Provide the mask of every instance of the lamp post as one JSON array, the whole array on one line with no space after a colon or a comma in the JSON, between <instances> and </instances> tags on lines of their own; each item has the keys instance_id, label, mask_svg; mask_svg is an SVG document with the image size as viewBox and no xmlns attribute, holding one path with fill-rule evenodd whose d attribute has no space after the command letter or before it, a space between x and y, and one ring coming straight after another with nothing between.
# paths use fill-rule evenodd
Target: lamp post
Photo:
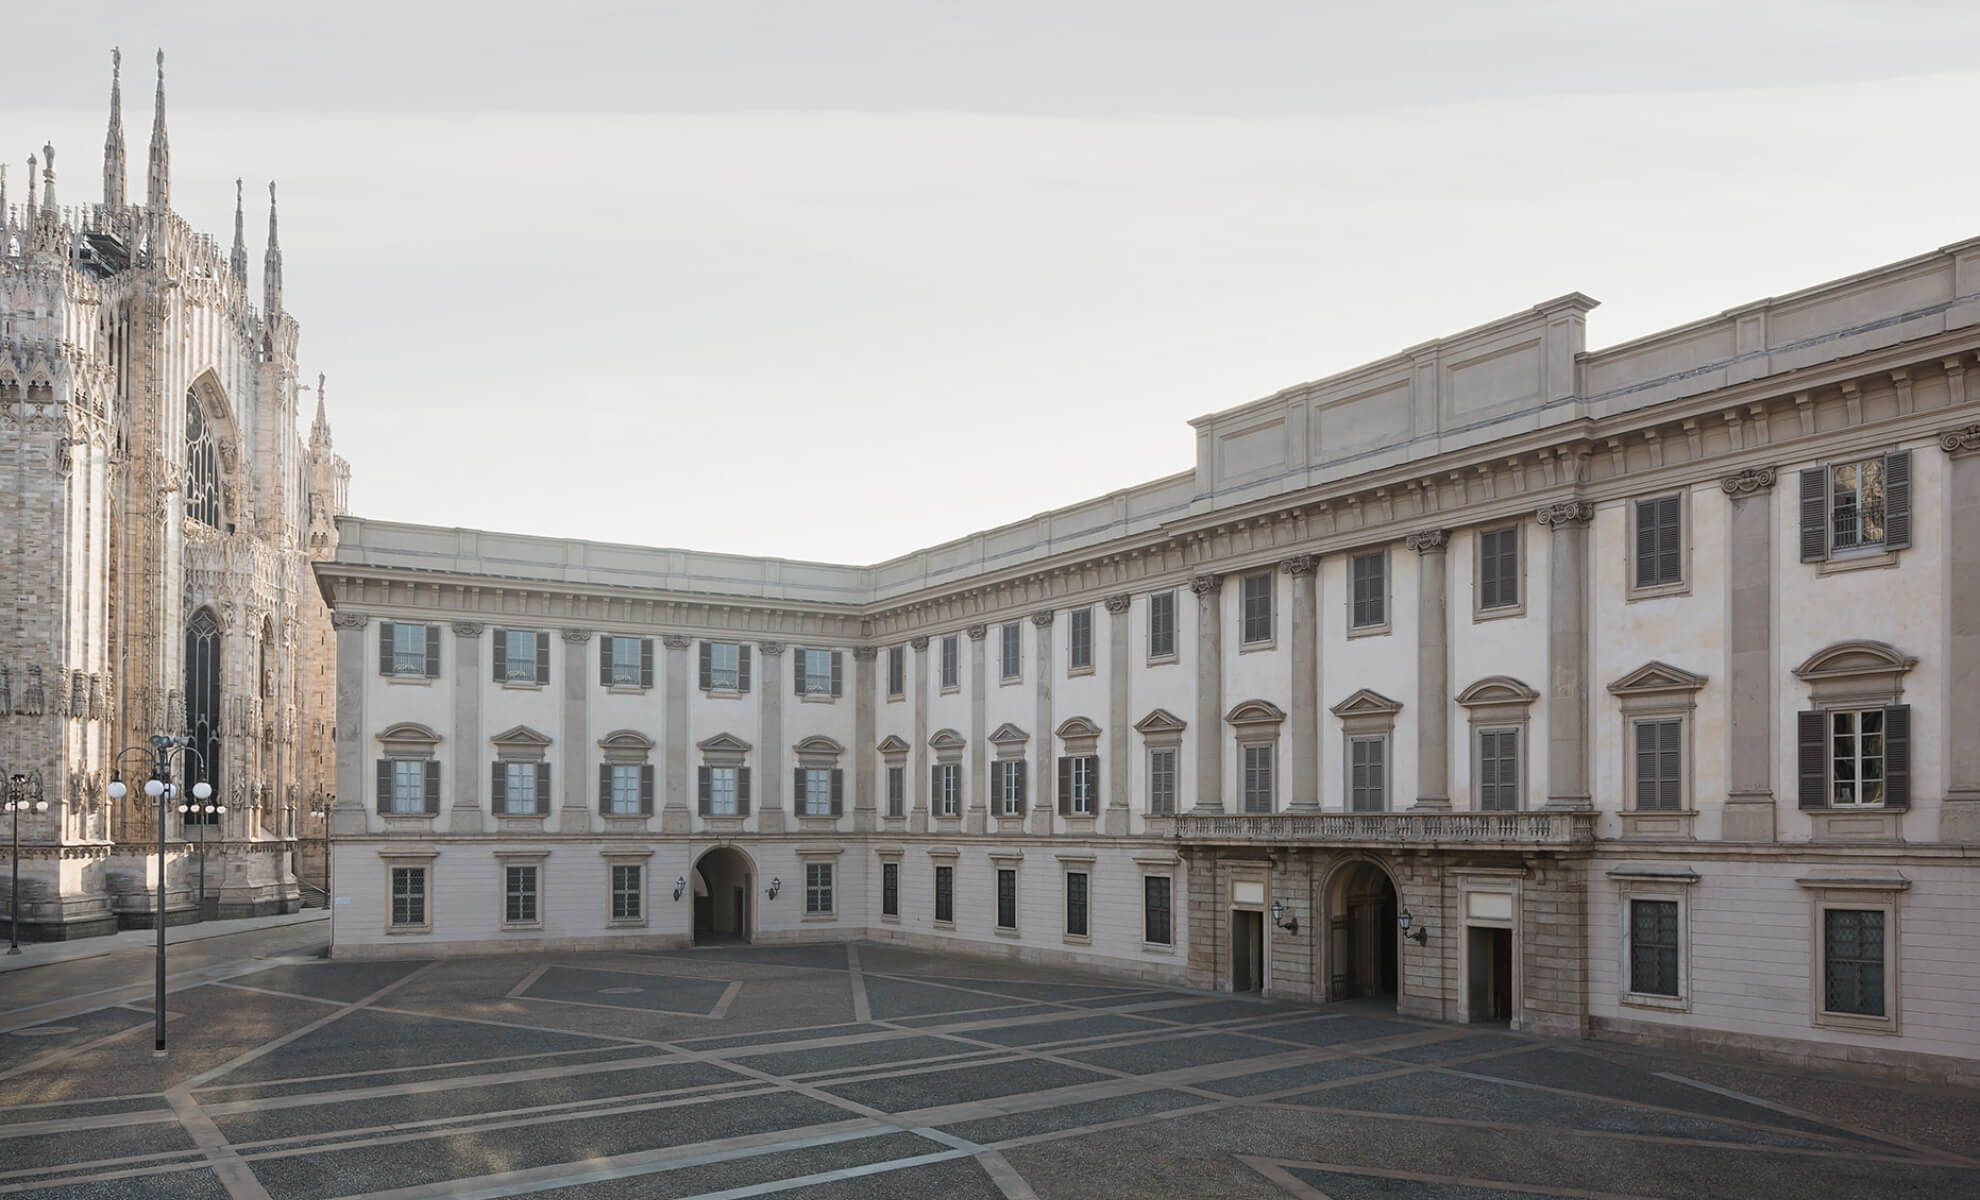
<instances>
[{"instance_id":1,"label":"lamp post","mask_svg":"<svg viewBox=\"0 0 1980 1200\"><path fill-rule=\"evenodd\" d=\"M157 803L157 850L158 858L155 917L156 945L154 1002L155 1027L154 1056L165 1054L166 938L166 842L167 806L173 794L170 757L176 749L183 765L186 754L200 761L204 775L204 761L191 747L188 735L153 735L149 747L130 747L115 756L113 766L129 753L146 754L150 776L143 785L144 793ZM122 801L130 792L114 769L108 795L114 800ZM192 795L202 803L213 796L212 786L203 779L192 788Z\"/></svg>"},{"instance_id":2,"label":"lamp post","mask_svg":"<svg viewBox=\"0 0 1980 1200\"><path fill-rule=\"evenodd\" d=\"M205 887L205 828L227 810L224 805L206 804L182 804L177 805L177 811L182 815L182 823L195 817L199 818L199 918L202 924L206 916L205 909L206 892ZM206 786L203 782L194 789Z\"/></svg>"},{"instance_id":3,"label":"lamp post","mask_svg":"<svg viewBox=\"0 0 1980 1200\"><path fill-rule=\"evenodd\" d=\"M48 805L42 797L41 779L38 770L25 773L14 773L7 778L5 808L12 816L12 864L10 914L10 942L9 955L21 954L19 942L20 901L19 876L19 822L22 811L47 812Z\"/></svg>"},{"instance_id":4,"label":"lamp post","mask_svg":"<svg viewBox=\"0 0 1980 1200\"><path fill-rule=\"evenodd\" d=\"M334 794L326 794L318 792L318 805L310 810L310 815L321 823L323 847L322 883L323 901L326 910L331 906L330 888L331 882L330 843L331 828L329 823L334 804Z\"/></svg>"}]
</instances>

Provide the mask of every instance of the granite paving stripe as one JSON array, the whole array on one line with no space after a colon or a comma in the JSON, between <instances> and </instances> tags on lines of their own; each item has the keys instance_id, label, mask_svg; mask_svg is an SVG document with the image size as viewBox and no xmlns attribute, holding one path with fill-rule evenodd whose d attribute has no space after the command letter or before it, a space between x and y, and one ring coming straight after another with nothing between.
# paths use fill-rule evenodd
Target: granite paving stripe
<instances>
[{"instance_id":1,"label":"granite paving stripe","mask_svg":"<svg viewBox=\"0 0 1980 1200\"><path fill-rule=\"evenodd\" d=\"M297 965L283 965L235 977L233 983L343 1003L354 1003L405 977L426 964L422 961L395 960L391 961L328 961Z\"/></svg>"},{"instance_id":2,"label":"granite paving stripe","mask_svg":"<svg viewBox=\"0 0 1980 1200\"><path fill-rule=\"evenodd\" d=\"M106 1179L78 1179L6 1193L14 1200L149 1200L160 1197L169 1197L173 1200L229 1200L229 1193L211 1168L203 1167Z\"/></svg>"},{"instance_id":3,"label":"granite paving stripe","mask_svg":"<svg viewBox=\"0 0 1980 1200\"><path fill-rule=\"evenodd\" d=\"M807 1200L1005 1200L1005 1195L979 1164L969 1158L957 1158L927 1166L864 1175L839 1181L810 1183L795 1193ZM706 1200L717 1200L721 1193L705 1194Z\"/></svg>"},{"instance_id":4,"label":"granite paving stripe","mask_svg":"<svg viewBox=\"0 0 1980 1200\"><path fill-rule=\"evenodd\" d=\"M920 1059L938 1059L953 1056L964 1049L951 1040L932 1037L907 1037L885 1040L868 1040L839 1046L777 1053L761 1053L734 1057L751 1068L780 1076L821 1073L870 1066L878 1066Z\"/></svg>"},{"instance_id":5,"label":"granite paving stripe","mask_svg":"<svg viewBox=\"0 0 1980 1200\"><path fill-rule=\"evenodd\" d=\"M1507 1050L1531 1050L1540 1048L1541 1043L1533 1039L1500 1034L1487 1034L1446 1038L1380 1051L1380 1057L1418 1064L1436 1064L1455 1059Z\"/></svg>"},{"instance_id":6,"label":"granite paving stripe","mask_svg":"<svg viewBox=\"0 0 1980 1200\"><path fill-rule=\"evenodd\" d=\"M484 1059L465 1060L431 1066L397 1067L250 1083L215 1083L194 1090L204 1103L211 1105L251 1098L270 1098L337 1090L370 1084L395 1085L463 1077L476 1077L511 1069L529 1069L564 1063L576 1066L618 1059L652 1056L653 1046L642 1044L618 1044L574 1051L558 1051Z\"/></svg>"},{"instance_id":7,"label":"granite paving stripe","mask_svg":"<svg viewBox=\"0 0 1980 1200\"><path fill-rule=\"evenodd\" d=\"M845 1118L844 1110L800 1095L786 1093L749 1096L608 1115L593 1113L494 1130L426 1137L395 1143L378 1143L277 1157L247 1154L253 1170L272 1194L290 1200L311 1200L573 1161L823 1123Z\"/></svg>"},{"instance_id":8,"label":"granite paving stripe","mask_svg":"<svg viewBox=\"0 0 1980 1200\"><path fill-rule=\"evenodd\" d=\"M731 985L727 981L618 972L553 965L521 992L522 998L577 1001L610 1007L705 1015L712 1011Z\"/></svg>"},{"instance_id":9,"label":"granite paving stripe","mask_svg":"<svg viewBox=\"0 0 1980 1200\"><path fill-rule=\"evenodd\" d=\"M215 1082L280 1080L297 1076L319 1075L360 1062L374 1068L409 1066L437 1066L473 1058L483 1059L497 1055L597 1048L598 1039L576 1034L502 1027L429 1016L362 1009L220 1076Z\"/></svg>"},{"instance_id":10,"label":"granite paving stripe","mask_svg":"<svg viewBox=\"0 0 1980 1200\"><path fill-rule=\"evenodd\" d=\"M1588 1196L1587 1192L1550 1189L1538 1191L1455 1182L1431 1182L1424 1179L1330 1171L1289 1165L1284 1169L1294 1178L1316 1189L1330 1200L1392 1200L1404 1196L1424 1200L1549 1200L1564 1196Z\"/></svg>"},{"instance_id":11,"label":"granite paving stripe","mask_svg":"<svg viewBox=\"0 0 1980 1200\"><path fill-rule=\"evenodd\" d=\"M84 1117L151 1114L169 1115L169 1111L158 1097L154 1095L78 1101L58 1101L35 1104L0 1107L0 1130L9 1125L67 1120Z\"/></svg>"},{"instance_id":12,"label":"granite paving stripe","mask_svg":"<svg viewBox=\"0 0 1980 1200\"><path fill-rule=\"evenodd\" d=\"M0 1142L0 1178L38 1168L70 1166L81 1163L177 1153L195 1148L193 1140L178 1123L151 1123L45 1134L33 1137L10 1138Z\"/></svg>"},{"instance_id":13,"label":"granite paving stripe","mask_svg":"<svg viewBox=\"0 0 1980 1200\"><path fill-rule=\"evenodd\" d=\"M1175 1090L1157 1089L1081 1101L943 1125L943 1130L974 1142L987 1145L1038 1134L1080 1128L1133 1117L1215 1103L1199 1096Z\"/></svg>"},{"instance_id":14,"label":"granite paving stripe","mask_svg":"<svg viewBox=\"0 0 1980 1200\"><path fill-rule=\"evenodd\" d=\"M714 947L646 952L656 958L683 959L707 962L735 962L844 972L849 968L843 943L815 943L806 945L765 947Z\"/></svg>"},{"instance_id":15,"label":"granite paving stripe","mask_svg":"<svg viewBox=\"0 0 1980 1200\"><path fill-rule=\"evenodd\" d=\"M660 1168L619 1179L590 1182L571 1187L530 1192L541 1200L665 1200L688 1197L914 1157L945 1149L921 1137L906 1132L832 1142L791 1150L672 1168Z\"/></svg>"},{"instance_id":16,"label":"granite paving stripe","mask_svg":"<svg viewBox=\"0 0 1980 1200\"><path fill-rule=\"evenodd\" d=\"M1379 1062L1361 1058L1336 1057L1256 1073L1231 1076L1200 1081L1196 1086L1224 1095L1243 1097L1278 1092L1380 1072L1389 1069Z\"/></svg>"},{"instance_id":17,"label":"granite paving stripe","mask_svg":"<svg viewBox=\"0 0 1980 1200\"><path fill-rule=\"evenodd\" d=\"M1288 1006L1241 1000L1211 1001L1165 1006L1159 1010L1137 1009L1136 1015L1158 1020L1188 1024L1201 1024L1292 1015L1302 1011Z\"/></svg>"},{"instance_id":18,"label":"granite paving stripe","mask_svg":"<svg viewBox=\"0 0 1980 1200\"><path fill-rule=\"evenodd\" d=\"M865 973L864 980L871 1013L877 1020L982 1009L996 998L944 987L906 981Z\"/></svg>"},{"instance_id":19,"label":"granite paving stripe","mask_svg":"<svg viewBox=\"0 0 1980 1200\"><path fill-rule=\"evenodd\" d=\"M885 1026L867 1023L852 1023L767 1030L752 1033L678 1039L672 1039L673 1043L687 1049L702 1051L740 1047L771 1046L783 1043L866 1034L882 1034L892 1032Z\"/></svg>"},{"instance_id":20,"label":"granite paving stripe","mask_svg":"<svg viewBox=\"0 0 1980 1200\"><path fill-rule=\"evenodd\" d=\"M1068 1086L1095 1080L1097 1073L1058 1063L1024 1060L1004 1063L972 1065L958 1069L890 1075L880 1078L822 1085L824 1091L881 1111L896 1113Z\"/></svg>"},{"instance_id":21,"label":"granite paving stripe","mask_svg":"<svg viewBox=\"0 0 1980 1200\"><path fill-rule=\"evenodd\" d=\"M942 983L975 991L997 993L1028 1001L1076 1002L1095 997L1109 996L1122 992L1122 988L1100 985L1042 981L1026 981L939 976L918 976L929 983Z\"/></svg>"},{"instance_id":22,"label":"granite paving stripe","mask_svg":"<svg viewBox=\"0 0 1980 1200\"><path fill-rule=\"evenodd\" d=\"M1376 1018L1348 1016L1337 1018L1276 1024L1266 1033L1276 1039L1318 1046L1329 1046L1388 1039L1400 1036L1430 1032L1432 1027Z\"/></svg>"},{"instance_id":23,"label":"granite paving stripe","mask_svg":"<svg viewBox=\"0 0 1980 1200\"><path fill-rule=\"evenodd\" d=\"M1162 1039L1116 1046L1066 1052L1062 1057L1112 1070L1142 1075L1244 1059L1266 1057L1285 1053L1285 1047L1257 1039L1234 1034L1212 1033L1195 1037Z\"/></svg>"},{"instance_id":24,"label":"granite paving stripe","mask_svg":"<svg viewBox=\"0 0 1980 1200\"><path fill-rule=\"evenodd\" d=\"M1132 1006L1163 1004L1186 998L1177 993L1161 991L1137 991L1110 995L1082 998L1075 1003L1081 1008L1112 1008Z\"/></svg>"},{"instance_id":25,"label":"granite paving stripe","mask_svg":"<svg viewBox=\"0 0 1980 1200\"><path fill-rule=\"evenodd\" d=\"M141 1014L119 1006L100 1009L13 1030L0 1035L0 1070L11 1070L66 1050L71 1050L104 1038L151 1027L149 1011Z\"/></svg>"},{"instance_id":26,"label":"granite paving stripe","mask_svg":"<svg viewBox=\"0 0 1980 1200\"><path fill-rule=\"evenodd\" d=\"M925 1028L981 1021L987 1024L1016 1019L1064 1016L1066 1009L1056 1006L1019 1005L1015 1006L1002 1006L984 1009L966 1009L943 1013L889 1018L890 1023L912 1028Z\"/></svg>"},{"instance_id":27,"label":"granite paving stripe","mask_svg":"<svg viewBox=\"0 0 1980 1200\"><path fill-rule=\"evenodd\" d=\"M1116 1014L1094 1014L1057 1020L995 1026L969 1031L969 1036L975 1039L1013 1046L1035 1045L1106 1037L1117 1035L1164 1031L1164 1027L1153 1022Z\"/></svg>"}]
</instances>

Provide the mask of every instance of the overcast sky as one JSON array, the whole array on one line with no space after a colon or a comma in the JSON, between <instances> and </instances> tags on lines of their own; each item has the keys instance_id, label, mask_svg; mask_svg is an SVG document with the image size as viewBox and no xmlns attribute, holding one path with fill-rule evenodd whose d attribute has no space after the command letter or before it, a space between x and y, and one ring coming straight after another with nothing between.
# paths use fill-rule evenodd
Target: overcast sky
<instances>
[{"instance_id":1,"label":"overcast sky","mask_svg":"<svg viewBox=\"0 0 1980 1200\"><path fill-rule=\"evenodd\" d=\"M11 12L0 92L0 151L17 202L26 156L53 138L63 202L98 201L111 44L123 45L131 194L141 196L156 46L165 47L175 208L224 241L230 237L234 177L246 176L257 296L268 178L280 180L287 307L301 320L304 375L324 371L337 447L353 463L352 510L365 516L835 561L870 562L1191 467L1190 419L1578 290L1597 297L1589 344L1599 347L1980 234L1980 157L1973 148L1980 4L1866 0L1292 3L1281 0L715 0L316 4L67 0Z\"/></svg>"}]
</instances>

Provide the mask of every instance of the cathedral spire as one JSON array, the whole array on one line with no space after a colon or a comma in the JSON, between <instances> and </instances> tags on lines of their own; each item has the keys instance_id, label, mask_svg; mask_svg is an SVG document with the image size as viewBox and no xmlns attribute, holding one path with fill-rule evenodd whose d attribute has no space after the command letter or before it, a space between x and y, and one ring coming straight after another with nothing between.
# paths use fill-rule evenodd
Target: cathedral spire
<instances>
[{"instance_id":1,"label":"cathedral spire","mask_svg":"<svg viewBox=\"0 0 1980 1200\"><path fill-rule=\"evenodd\" d=\"M4 232L9 220L9 216L6 191L5 176L5 165L0 163L0 232ZM0 247L0 251L4 251L4 247Z\"/></svg>"},{"instance_id":2,"label":"cathedral spire","mask_svg":"<svg viewBox=\"0 0 1980 1200\"><path fill-rule=\"evenodd\" d=\"M269 186L270 204L268 242L264 260L264 303L265 315L271 317L282 310L282 259L278 240L276 198L276 183L270 180Z\"/></svg>"},{"instance_id":3,"label":"cathedral spire","mask_svg":"<svg viewBox=\"0 0 1980 1200\"><path fill-rule=\"evenodd\" d=\"M54 166L55 151L51 143L45 143L43 148L44 192L42 207L44 220L55 220L58 214L55 185L56 177Z\"/></svg>"},{"instance_id":4,"label":"cathedral spire","mask_svg":"<svg viewBox=\"0 0 1980 1200\"><path fill-rule=\"evenodd\" d=\"M38 163L37 157L31 154L27 160L27 173L26 202L24 208L22 224L24 228L32 228L35 224L35 180Z\"/></svg>"},{"instance_id":5,"label":"cathedral spire","mask_svg":"<svg viewBox=\"0 0 1980 1200\"><path fill-rule=\"evenodd\" d=\"M157 53L157 83L155 101L154 123L150 142L147 187L147 205L155 217L162 217L169 209L169 147L167 138L163 65L164 55L161 48Z\"/></svg>"},{"instance_id":6,"label":"cathedral spire","mask_svg":"<svg viewBox=\"0 0 1980 1200\"><path fill-rule=\"evenodd\" d=\"M235 219L234 239L230 259L230 271L236 282L244 287L247 282L248 260L244 237L243 180L236 178L237 200Z\"/></svg>"},{"instance_id":7,"label":"cathedral spire","mask_svg":"<svg viewBox=\"0 0 1980 1200\"><path fill-rule=\"evenodd\" d=\"M103 171L103 203L107 208L119 209L125 206L126 156L121 109L121 51L113 48L113 80L110 104L110 115L105 145Z\"/></svg>"},{"instance_id":8,"label":"cathedral spire","mask_svg":"<svg viewBox=\"0 0 1980 1200\"><path fill-rule=\"evenodd\" d=\"M330 449L332 444L331 431L327 419L325 405L325 375L319 372L319 379L316 391L317 400L315 414L310 434L310 446L313 454L319 454Z\"/></svg>"}]
</instances>

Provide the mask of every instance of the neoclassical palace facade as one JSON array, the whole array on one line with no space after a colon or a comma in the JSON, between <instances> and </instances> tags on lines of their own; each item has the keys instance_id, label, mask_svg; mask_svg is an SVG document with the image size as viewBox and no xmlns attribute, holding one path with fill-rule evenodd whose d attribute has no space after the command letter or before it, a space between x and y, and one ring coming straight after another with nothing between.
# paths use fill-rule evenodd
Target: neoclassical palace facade
<instances>
[{"instance_id":1,"label":"neoclassical palace facade","mask_svg":"<svg viewBox=\"0 0 1980 1200\"><path fill-rule=\"evenodd\" d=\"M530 949L871 938L1303 1000L1391 994L1402 1013L1564 1034L1723 1045L1949 1079L1980 1072L1980 527L1980 240L1591 352L1579 293L1197 421L1192 470L865 568L341 519L336 556L315 566L336 627L335 953L414 956Z\"/></svg>"},{"instance_id":2,"label":"neoclassical palace facade","mask_svg":"<svg viewBox=\"0 0 1980 1200\"><path fill-rule=\"evenodd\" d=\"M299 899L295 857L311 811L334 785L330 619L307 564L333 551L349 470L333 450L318 376L315 423L306 439L298 430L298 324L285 308L272 185L258 308L250 288L243 213L237 204L231 251L172 210L162 52L143 195L127 196L120 81L113 79L100 204L59 205L52 146L32 158L20 203L9 205L0 174L0 557L10 607L0 622L0 776L18 777L21 798L48 806L20 817L20 926L24 940L77 938L155 922L160 805L143 794L153 735L186 737L164 764L181 790L165 804L166 922L293 910ZM217 813L178 813L198 781L212 784ZM110 785L120 774L130 795L113 800ZM0 885L0 911L15 891Z\"/></svg>"}]
</instances>

